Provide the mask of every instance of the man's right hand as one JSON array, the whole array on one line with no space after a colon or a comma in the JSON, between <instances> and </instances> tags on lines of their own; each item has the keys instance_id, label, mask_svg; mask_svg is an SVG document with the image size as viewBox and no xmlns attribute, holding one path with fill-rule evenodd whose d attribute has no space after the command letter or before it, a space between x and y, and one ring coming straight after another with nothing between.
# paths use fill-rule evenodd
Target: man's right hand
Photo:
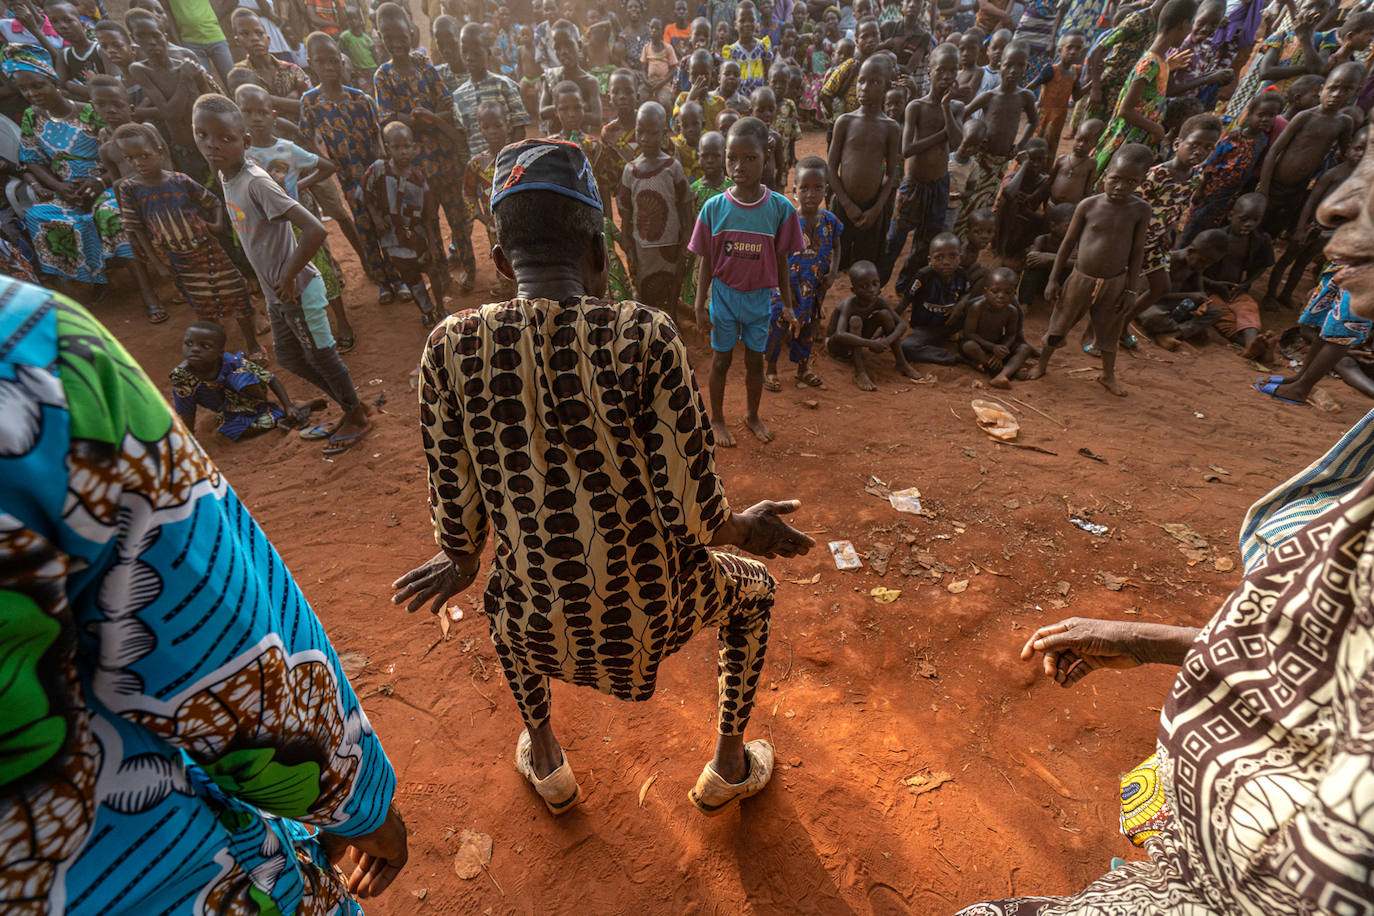
<instances>
[{"instance_id":1,"label":"man's right hand","mask_svg":"<svg viewBox=\"0 0 1374 916\"><path fill-rule=\"evenodd\" d=\"M361 898L375 897L386 890L406 863L408 856L407 831L401 816L393 803L383 824L371 833L359 837L345 838L321 832L322 841L335 863L343 871L350 892Z\"/></svg>"},{"instance_id":2,"label":"man's right hand","mask_svg":"<svg viewBox=\"0 0 1374 916\"><path fill-rule=\"evenodd\" d=\"M797 500L782 501L763 501L733 516L731 520L739 526L738 536L731 542L748 553L767 558L805 555L815 543L811 537L787 524L780 516L795 512L802 504Z\"/></svg>"},{"instance_id":3,"label":"man's right hand","mask_svg":"<svg viewBox=\"0 0 1374 916\"><path fill-rule=\"evenodd\" d=\"M392 599L393 603L398 605L410 600L405 609L412 613L432 598L431 613L438 614L449 599L467 589L475 579L480 565L480 558L476 555L468 557L461 567L441 551L425 563L395 580L391 585L396 591Z\"/></svg>"},{"instance_id":4,"label":"man's right hand","mask_svg":"<svg viewBox=\"0 0 1374 916\"><path fill-rule=\"evenodd\" d=\"M1043 653L1042 666L1044 672L1062 686L1072 686L1092 671L1102 668L1124 669L1155 662L1180 664L1197 632L1189 628L1073 617L1039 628L1030 638L1021 651L1022 660L1030 660L1038 653Z\"/></svg>"}]
</instances>

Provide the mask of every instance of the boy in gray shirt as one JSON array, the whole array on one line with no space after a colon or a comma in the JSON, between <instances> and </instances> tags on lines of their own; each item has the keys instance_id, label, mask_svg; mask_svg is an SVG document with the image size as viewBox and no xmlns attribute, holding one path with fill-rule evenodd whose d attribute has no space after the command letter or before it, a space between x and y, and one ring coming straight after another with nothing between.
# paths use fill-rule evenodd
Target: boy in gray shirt
<instances>
[{"instance_id":1,"label":"boy in gray shirt","mask_svg":"<svg viewBox=\"0 0 1374 916\"><path fill-rule=\"evenodd\" d=\"M338 403L344 414L337 423L324 423L302 433L303 438L329 438L324 453L328 456L348 450L372 428L346 367L337 351L327 315L327 302L323 280L310 262L328 235L320 221L288 195L263 169L245 160L244 151L248 137L241 112L231 100L221 95L204 95L196 101L191 122L197 146L211 168L218 173L231 220L267 301L275 354L279 364L322 390ZM292 226L301 230L299 243Z\"/></svg>"}]
</instances>

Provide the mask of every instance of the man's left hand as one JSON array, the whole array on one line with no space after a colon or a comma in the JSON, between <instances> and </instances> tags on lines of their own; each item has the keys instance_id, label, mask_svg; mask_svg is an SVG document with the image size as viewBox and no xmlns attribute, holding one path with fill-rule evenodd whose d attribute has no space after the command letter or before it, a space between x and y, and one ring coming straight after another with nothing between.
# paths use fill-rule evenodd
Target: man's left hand
<instances>
[{"instance_id":1,"label":"man's left hand","mask_svg":"<svg viewBox=\"0 0 1374 916\"><path fill-rule=\"evenodd\" d=\"M473 556L460 566L441 551L425 563L395 580L392 586L396 591L392 598L393 604L401 604L409 601L405 608L410 612L418 610L424 603L433 599L430 609L431 613L438 614L449 599L467 589L475 579L480 565L479 557Z\"/></svg>"},{"instance_id":2,"label":"man's left hand","mask_svg":"<svg viewBox=\"0 0 1374 916\"><path fill-rule=\"evenodd\" d=\"M800 500L763 501L738 514L737 518L742 526L742 536L736 545L748 553L768 558L777 556L790 557L806 554L815 543L811 537L787 524L780 516L794 512L800 507Z\"/></svg>"}]
</instances>

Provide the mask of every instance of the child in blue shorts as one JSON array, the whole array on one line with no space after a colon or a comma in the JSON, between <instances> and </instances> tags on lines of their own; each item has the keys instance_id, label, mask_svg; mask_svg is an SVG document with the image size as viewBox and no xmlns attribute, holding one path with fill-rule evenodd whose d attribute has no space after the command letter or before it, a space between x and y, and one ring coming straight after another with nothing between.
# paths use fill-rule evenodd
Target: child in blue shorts
<instances>
[{"instance_id":1,"label":"child in blue shorts","mask_svg":"<svg viewBox=\"0 0 1374 916\"><path fill-rule=\"evenodd\" d=\"M700 256L695 312L699 329L709 328L714 355L709 380L712 430L717 444L727 448L737 444L723 417L724 388L735 345L742 339L745 345L747 411L745 424L762 442L772 441L773 433L757 416L764 383L764 352L768 343L771 299L775 290L781 295L784 321L796 322L796 305L788 275L788 255L803 249L802 232L794 205L783 195L761 184L769 137L767 126L753 117L739 119L730 129L726 147L727 170L736 185L706 202L698 216L688 250Z\"/></svg>"}]
</instances>

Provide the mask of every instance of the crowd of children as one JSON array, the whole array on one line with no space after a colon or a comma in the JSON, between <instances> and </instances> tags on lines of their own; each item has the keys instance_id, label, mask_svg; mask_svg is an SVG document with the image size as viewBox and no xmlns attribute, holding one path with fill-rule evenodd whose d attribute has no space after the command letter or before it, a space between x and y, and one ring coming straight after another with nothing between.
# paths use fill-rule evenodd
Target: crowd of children
<instances>
[{"instance_id":1,"label":"crowd of children","mask_svg":"<svg viewBox=\"0 0 1374 916\"><path fill-rule=\"evenodd\" d=\"M766 443L774 435L761 417L764 391L779 392L785 362L798 388L822 386L815 344L872 390L875 354L890 351L899 374L930 383L917 365L967 363L998 387L1040 378L1085 316L1084 351L1102 358L1101 385L1121 396L1117 349L1139 347L1136 329L1170 350L1218 334L1252 358L1272 361L1280 329L1264 320L1292 301L1323 240L1315 209L1364 155L1374 14L1304 0L1290 29L1243 48L1214 39L1227 14L1220 0L1161 0L1060 29L1028 12L1014 32L997 17L969 24L922 0L830 6L798 2L778 21L771 0L659 4L533 0L531 19L519 23L508 7L444 0L423 30L406 4L348 5L336 33L291 34L254 4L223 16L240 62L224 74L210 74L177 39L172 20L155 0L135 0L120 22L86 2L11 0L0 50L0 109L18 122L19 154L2 165L14 185L0 223L0 253L9 272L55 283L105 282L104 266L130 265L154 322L169 316L145 270L170 280L187 307L184 362L172 376L179 413L216 409L226 436L286 425L340 453L366 435L369 421L341 356L358 344L345 308L344 274L328 245L324 219L336 224L384 306L411 301L429 328L475 285L474 224L483 224L482 252L495 245L490 199L495 151L530 134L563 138L584 150L605 208L611 296L638 299L696 327L711 344L710 415L718 445L734 444L723 401L734 351L744 345L747 428ZM1257 390L1299 403L1328 366L1365 340L1339 317L1340 292L1327 270L1299 324L1312 345L1312 373L1259 379ZM342 415L317 426L266 367L272 361L332 398ZM1049 308L1044 336L1027 340L1026 312L1043 301ZM801 155L806 131L825 131L825 156ZM265 300L272 356L255 321L254 299ZM826 308L840 272L847 272L851 295ZM507 279L480 295L514 292ZM1253 284L1273 266L1264 295Z\"/></svg>"}]
</instances>

